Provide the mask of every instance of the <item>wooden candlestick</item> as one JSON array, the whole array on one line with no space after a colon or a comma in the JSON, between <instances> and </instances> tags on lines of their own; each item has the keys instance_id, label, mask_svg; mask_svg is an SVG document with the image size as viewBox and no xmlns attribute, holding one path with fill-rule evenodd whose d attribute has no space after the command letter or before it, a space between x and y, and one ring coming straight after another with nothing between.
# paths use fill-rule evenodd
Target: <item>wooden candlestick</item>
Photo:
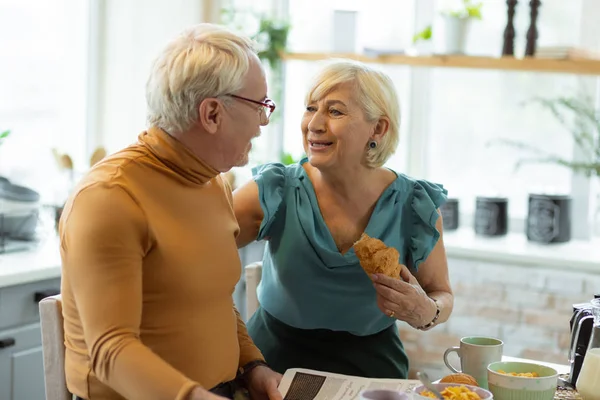
<instances>
[{"instance_id":1,"label":"wooden candlestick","mask_svg":"<svg viewBox=\"0 0 600 400\"><path fill-rule=\"evenodd\" d=\"M504 31L504 42L503 46L502 55L514 55L514 45L515 31L513 21L515 12L515 8L519 0L507 0L507 23L506 27Z\"/></svg>"},{"instance_id":2,"label":"wooden candlestick","mask_svg":"<svg viewBox=\"0 0 600 400\"><path fill-rule=\"evenodd\" d=\"M527 43L526 45L525 56L534 56L536 48L536 42L538 34L536 24L538 14L538 10L541 4L541 0L531 0L529 4L530 6L530 24L529 28L527 32Z\"/></svg>"}]
</instances>

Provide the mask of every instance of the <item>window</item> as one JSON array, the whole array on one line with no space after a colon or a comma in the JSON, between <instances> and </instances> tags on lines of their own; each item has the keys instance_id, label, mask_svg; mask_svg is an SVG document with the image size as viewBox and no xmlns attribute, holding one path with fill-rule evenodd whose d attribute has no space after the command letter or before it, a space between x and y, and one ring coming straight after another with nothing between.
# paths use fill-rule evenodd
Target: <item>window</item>
<instances>
[{"instance_id":1,"label":"window","mask_svg":"<svg viewBox=\"0 0 600 400\"><path fill-rule=\"evenodd\" d=\"M279 161L283 151L281 130L284 119L284 105L282 99L283 88L281 80L271 69L267 61L263 59L268 86L268 97L275 101L277 108L271 117L268 125L261 128L261 136L253 140L253 147L249 159L250 166L272 161ZM255 39L259 42L259 47L261 41L257 37L260 28L261 18L272 18L276 21L285 14L287 4L285 0L258 1L248 0L225 0L223 4L222 22L232 29ZM242 177L240 182L251 178L247 168L236 168L236 173Z\"/></svg>"},{"instance_id":2,"label":"window","mask_svg":"<svg viewBox=\"0 0 600 400\"><path fill-rule=\"evenodd\" d=\"M98 93L94 93L97 104L97 123L91 128L97 133L94 135L95 145L104 145L110 154L135 142L138 135L147 127L146 116L145 86L153 62L165 45L184 29L203 21L204 2L196 0L179 0L175 2L160 0L128 0L126 1L100 1L102 17L99 21L100 41L102 45L98 51L97 80Z\"/></svg>"},{"instance_id":3,"label":"window","mask_svg":"<svg viewBox=\"0 0 600 400\"><path fill-rule=\"evenodd\" d=\"M577 78L566 75L523 73L512 73L462 70L458 71L436 70L432 73L432 102L427 111L430 121L426 169L428 178L444 183L450 191L452 196L460 199L461 211L472 215L476 196L509 197L509 212L512 217L526 217L528 192L565 193L571 192L571 174L568 169L548 164L526 164L517 170L515 166L519 160L532 157L530 153L498 143L499 138L529 143L552 154L558 154L570 160L573 150L571 137L554 119L550 113L533 104L527 105L522 104L535 96L554 98L574 91Z\"/></svg>"},{"instance_id":4,"label":"window","mask_svg":"<svg viewBox=\"0 0 600 400\"><path fill-rule=\"evenodd\" d=\"M86 94L88 34L88 2L81 0L0 0L0 56L0 131L9 129L12 133L0 148L0 174L16 182L27 185L40 192L45 201L55 201L59 173L51 149L55 147L59 151L70 155L78 166L83 162L86 132Z\"/></svg>"},{"instance_id":5,"label":"window","mask_svg":"<svg viewBox=\"0 0 600 400\"><path fill-rule=\"evenodd\" d=\"M564 74L437 68L413 68L397 65L379 66L392 77L401 100L401 141L398 151L388 162L388 166L418 178L424 178L445 184L452 197L460 198L462 221L469 221L473 216L476 196L492 195L509 197L510 230L522 231L527 211L528 193L545 192L569 194L578 201L573 210L574 226L585 227L594 206L585 200L594 195L589 179L575 178L570 170L549 164L526 164L516 171L515 165L532 154L497 143L503 139L522 141L546 152L570 159L577 156L570 133L560 126L549 112L538 105L524 103L535 97L549 98L585 95L595 99L598 86L598 78ZM292 28L288 47L290 52L332 52L334 31L333 12L337 9L357 11L356 52L361 53L367 48L397 51L412 48L412 35L433 21L433 49L436 43L435 32L440 20L439 12L451 2L443 0L424 2L416 0L396 1L375 0L367 2L332 1L328 2L288 0ZM537 21L538 37L537 46L570 46L599 50L600 32L597 17L600 13L600 3L586 0L562 1L542 1ZM299 125L303 107L302 102L309 78L318 68L319 62L287 61L286 66L286 84L283 137L285 150L297 156L302 153ZM468 55L500 56L507 11L506 0L484 0L482 21L472 21L466 51ZM530 21L530 8L527 2L518 2L514 21L516 33L515 54L519 57L523 55ZM573 237L585 236L583 227ZM342 36L350 33L337 31Z\"/></svg>"},{"instance_id":6,"label":"window","mask_svg":"<svg viewBox=\"0 0 600 400\"><path fill-rule=\"evenodd\" d=\"M510 218L522 219L527 215L527 194L534 192L572 194L572 174L569 169L547 164L526 164L516 171L517 161L530 157L532 153L492 143L498 139L507 139L528 143L549 153L571 159L574 150L572 137L547 110L533 104L523 105L534 97L552 98L585 94L594 98L596 78L583 78L573 75L470 70L433 69L430 76L431 104L422 105L430 122L425 168L427 178L445 183L453 197L460 198L461 212L473 215L476 195L491 195L508 197ZM541 6L538 22L538 47L562 45L577 46L581 44L580 35L582 28L582 1L569 2L547 1ZM506 24L506 1L484 1L484 22L473 22L467 45L467 54L496 56L501 52L504 28ZM515 17L515 54L523 55L526 41L525 34L529 25L529 2L519 2ZM584 187L573 187L573 191L588 190Z\"/></svg>"}]
</instances>

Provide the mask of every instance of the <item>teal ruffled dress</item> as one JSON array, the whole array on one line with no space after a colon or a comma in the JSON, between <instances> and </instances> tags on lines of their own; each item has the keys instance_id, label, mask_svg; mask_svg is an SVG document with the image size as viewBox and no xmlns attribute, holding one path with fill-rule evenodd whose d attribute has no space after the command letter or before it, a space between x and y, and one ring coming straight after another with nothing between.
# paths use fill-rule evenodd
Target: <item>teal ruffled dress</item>
<instances>
[{"instance_id":1,"label":"teal ruffled dress","mask_svg":"<svg viewBox=\"0 0 600 400\"><path fill-rule=\"evenodd\" d=\"M290 368L307 368L359 376L382 378L406 378L408 373L408 360L393 319L382 313L377 306L375 290L369 277L365 274L353 249L343 254L339 252L321 214L313 186L302 166L308 159L304 159L300 163L287 166L274 163L263 165L253 170L253 178L258 185L260 202L264 215L257 240L268 240L263 259L262 279L258 289L259 309L247 323L249 333L273 369L281 373ZM396 180L386 188L378 200L365 231L369 236L378 238L401 252L400 263L405 264L409 259L416 270L426 258L439 239L439 233L435 227L439 206L445 202L447 193L443 186L397 174Z\"/></svg>"}]
</instances>

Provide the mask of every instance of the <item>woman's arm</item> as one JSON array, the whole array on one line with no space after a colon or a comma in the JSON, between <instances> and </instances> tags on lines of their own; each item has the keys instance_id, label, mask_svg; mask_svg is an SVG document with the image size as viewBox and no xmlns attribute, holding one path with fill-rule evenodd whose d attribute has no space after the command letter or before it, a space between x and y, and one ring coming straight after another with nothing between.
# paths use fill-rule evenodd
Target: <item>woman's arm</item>
<instances>
[{"instance_id":1,"label":"woman's arm","mask_svg":"<svg viewBox=\"0 0 600 400\"><path fill-rule=\"evenodd\" d=\"M415 328L421 328L433 321L437 313L438 306L441 312L433 325L429 326L424 330L431 329L436 325L447 320L453 310L453 296L449 280L447 261L443 241L443 222L440 214L435 226L440 233L440 238L425 261L419 265L418 271L413 275L405 265L401 272L401 280L392 278L381 274L373 277L378 295L377 302L380 309L389 316L405 321Z\"/></svg>"},{"instance_id":2,"label":"woman's arm","mask_svg":"<svg viewBox=\"0 0 600 400\"><path fill-rule=\"evenodd\" d=\"M440 309L440 314L435 324L438 324L447 321L452 311L454 298L449 280L449 276L447 258L443 241L443 222L441 214L438 209L439 216L436 223L436 227L440 235L439 239L428 257L420 266L415 276L420 285L428 296L436 300ZM432 321L437 311L434 304L430 309L429 313L424 312L424 326Z\"/></svg>"},{"instance_id":3,"label":"woman's arm","mask_svg":"<svg viewBox=\"0 0 600 400\"><path fill-rule=\"evenodd\" d=\"M238 248L242 248L253 241L258 237L259 229L263 219L264 215L259 199L259 191L257 183L253 180L251 180L233 192L233 202L234 212L240 228L240 231L236 239Z\"/></svg>"}]
</instances>

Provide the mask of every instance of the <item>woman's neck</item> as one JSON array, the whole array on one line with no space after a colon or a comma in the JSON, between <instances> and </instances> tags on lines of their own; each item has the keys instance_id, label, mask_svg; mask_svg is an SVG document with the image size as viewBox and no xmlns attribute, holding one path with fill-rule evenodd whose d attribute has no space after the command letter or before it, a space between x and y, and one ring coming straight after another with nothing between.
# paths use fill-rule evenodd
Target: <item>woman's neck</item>
<instances>
[{"instance_id":1,"label":"woman's neck","mask_svg":"<svg viewBox=\"0 0 600 400\"><path fill-rule=\"evenodd\" d=\"M354 168L340 169L342 168L320 170L309 165L311 179L315 185L321 189L325 189L338 197L346 199L360 198L367 192L371 191L375 183L380 180L379 170L360 166Z\"/></svg>"}]
</instances>

